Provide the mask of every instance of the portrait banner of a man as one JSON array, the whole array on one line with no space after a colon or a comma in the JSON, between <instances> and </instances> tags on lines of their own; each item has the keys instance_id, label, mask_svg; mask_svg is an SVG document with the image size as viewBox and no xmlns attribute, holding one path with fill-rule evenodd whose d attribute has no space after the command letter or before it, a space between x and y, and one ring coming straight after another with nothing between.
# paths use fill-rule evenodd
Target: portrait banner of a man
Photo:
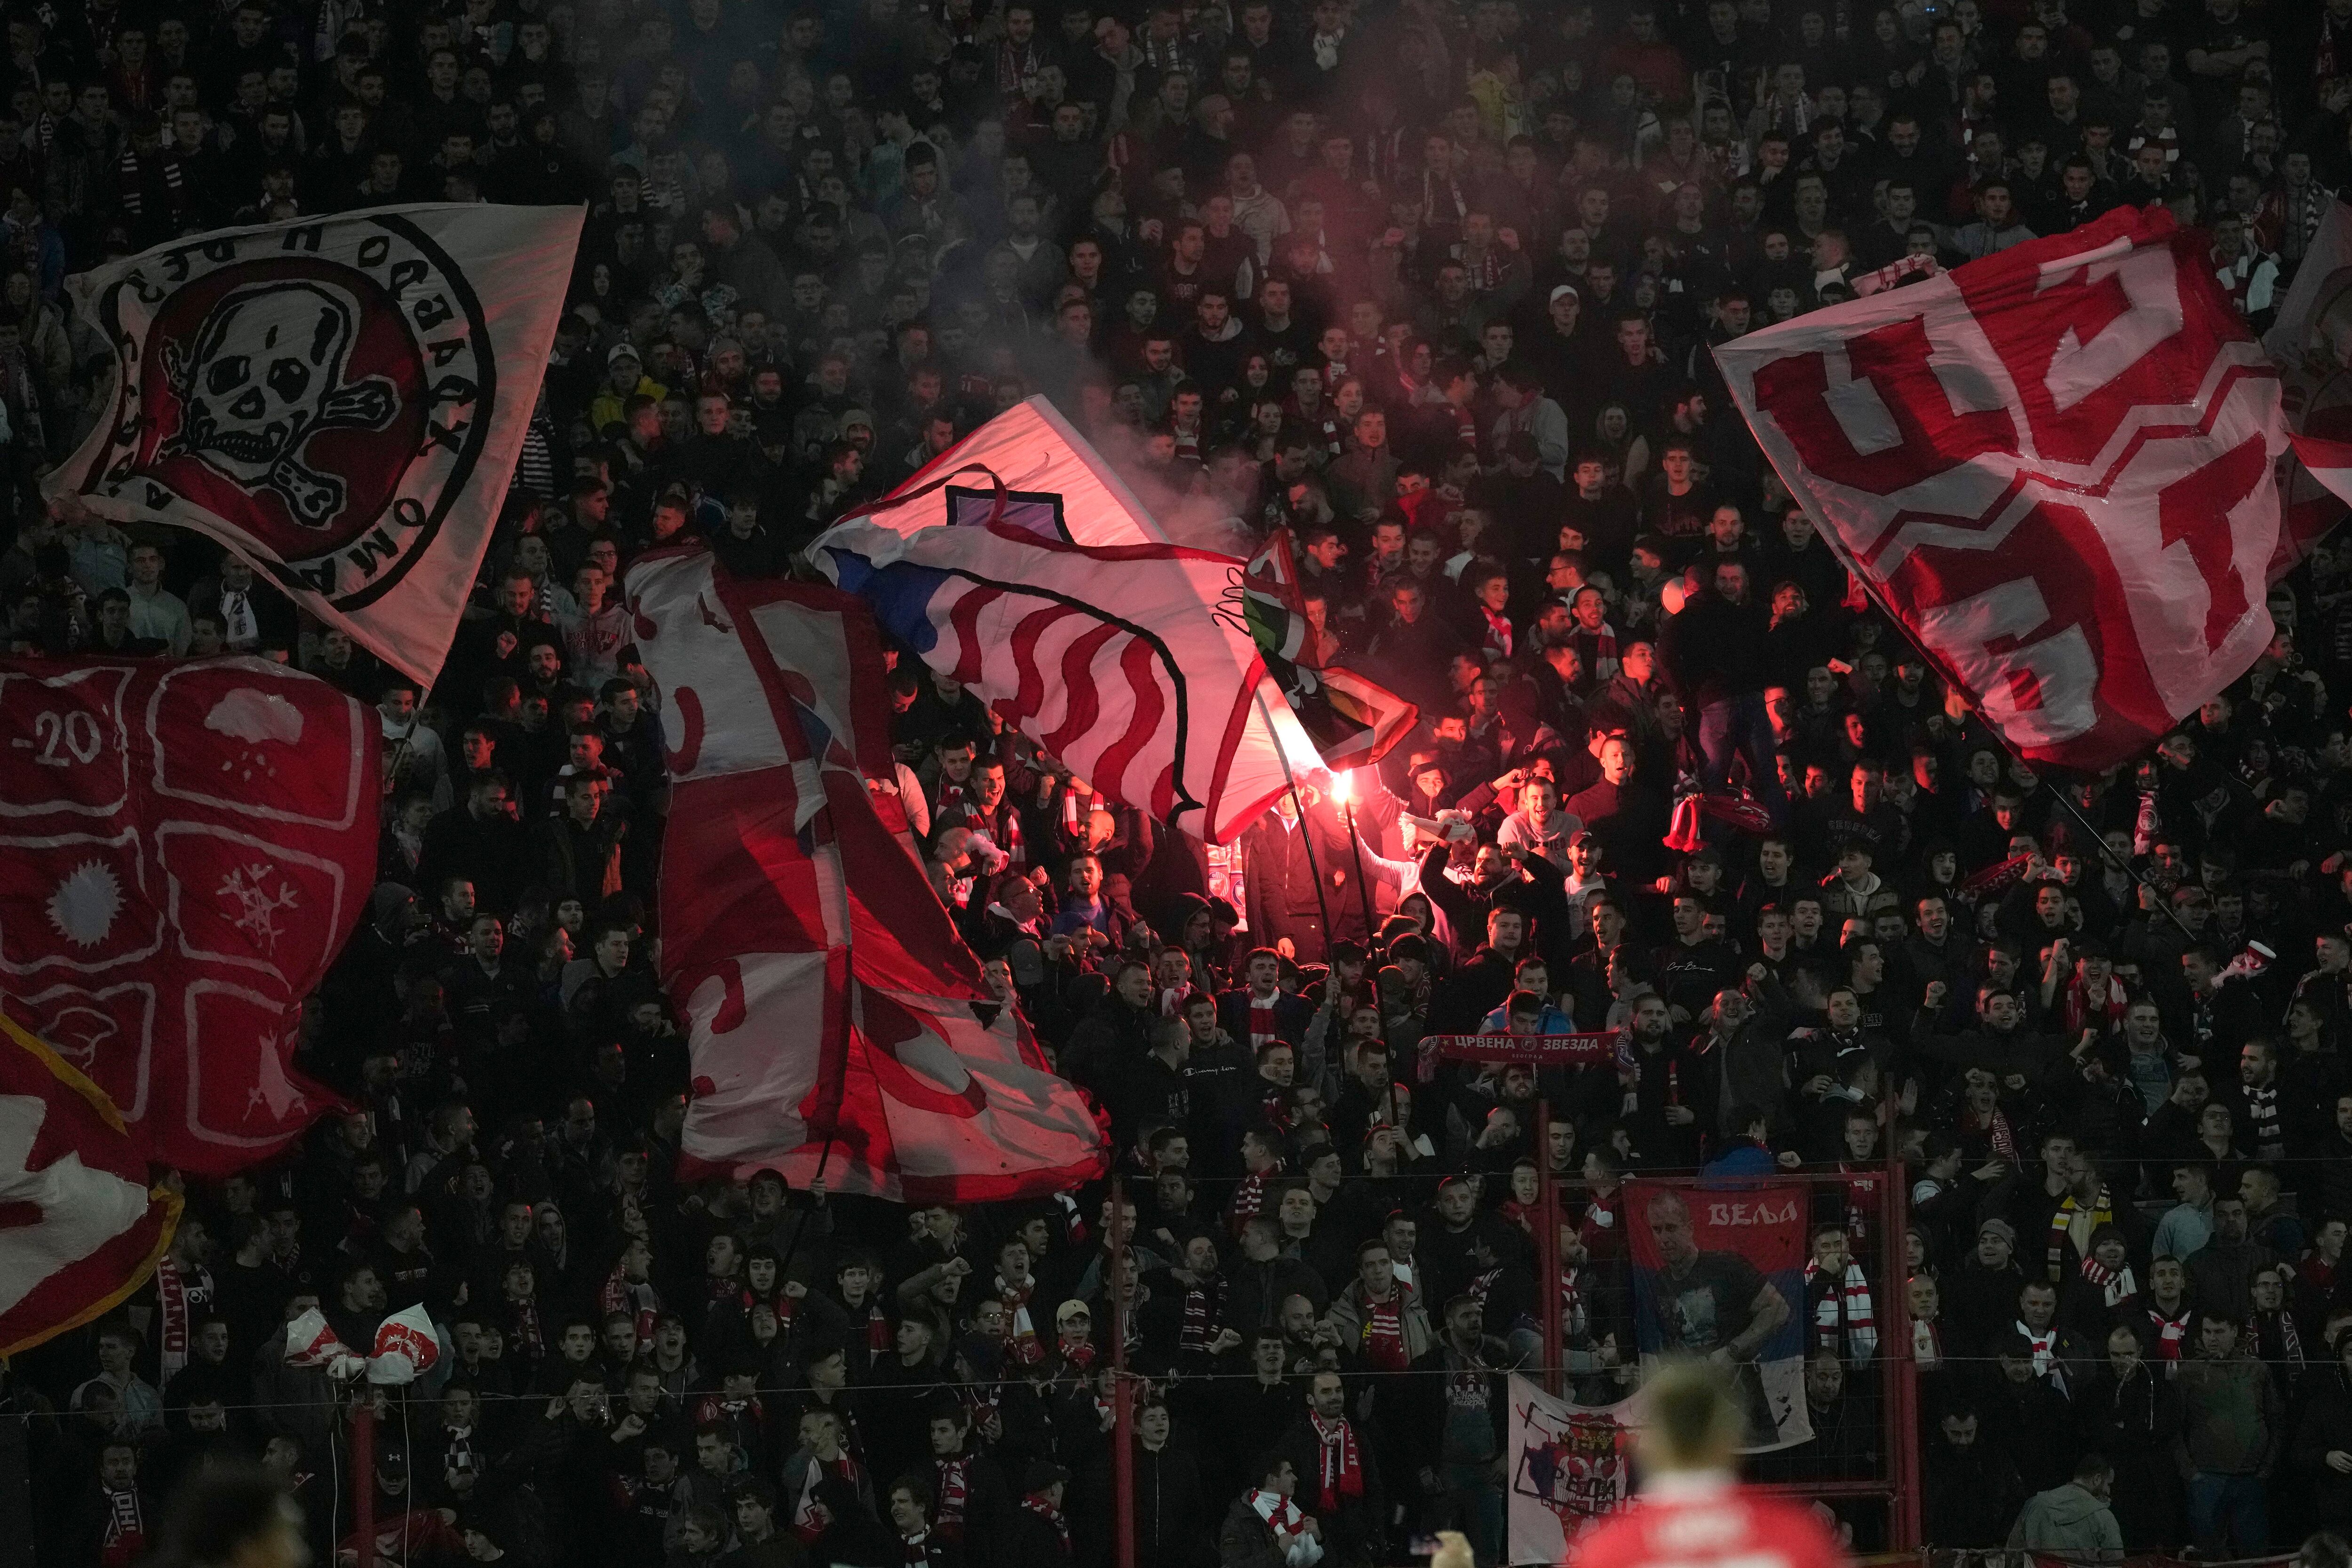
<instances>
[{"instance_id":1,"label":"portrait banner of a man","mask_svg":"<svg viewBox=\"0 0 2352 1568\"><path fill-rule=\"evenodd\" d=\"M1626 1202L1638 1348L1645 1358L1677 1352L1704 1355L1729 1368L1748 1415L1748 1437L1741 1451L1754 1453L1787 1447L1812 1436L1803 1389L1802 1279L1808 1209L1805 1188L1793 1185L1720 1190L1687 1189L1638 1184Z\"/></svg>"}]
</instances>

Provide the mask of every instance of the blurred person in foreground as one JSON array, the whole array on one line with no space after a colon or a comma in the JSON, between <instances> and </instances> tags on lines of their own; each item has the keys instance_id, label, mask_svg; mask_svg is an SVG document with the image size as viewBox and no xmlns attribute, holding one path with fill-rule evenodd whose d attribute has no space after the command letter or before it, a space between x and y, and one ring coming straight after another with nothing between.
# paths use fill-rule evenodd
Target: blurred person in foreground
<instances>
[{"instance_id":1,"label":"blurred person in foreground","mask_svg":"<svg viewBox=\"0 0 2352 1568\"><path fill-rule=\"evenodd\" d=\"M1761 1494L1738 1484L1735 1456L1747 1427L1741 1403L1722 1370L1701 1361L1668 1361L1645 1383L1639 1396L1646 1416L1637 1436L1635 1452L1640 1496L1571 1545L1568 1561L1578 1568L1643 1568L1650 1564L1732 1563L1766 1552L1790 1568L1834 1568L1847 1560L1831 1535L1804 1502ZM1432 1568L1448 1568L1442 1552Z\"/></svg>"},{"instance_id":2,"label":"blurred person in foreground","mask_svg":"<svg viewBox=\"0 0 2352 1568\"><path fill-rule=\"evenodd\" d=\"M173 1501L159 1550L146 1561L150 1568L306 1568L313 1557L305 1541L302 1510L276 1476L257 1464L238 1462L205 1465L181 1489Z\"/></svg>"}]
</instances>

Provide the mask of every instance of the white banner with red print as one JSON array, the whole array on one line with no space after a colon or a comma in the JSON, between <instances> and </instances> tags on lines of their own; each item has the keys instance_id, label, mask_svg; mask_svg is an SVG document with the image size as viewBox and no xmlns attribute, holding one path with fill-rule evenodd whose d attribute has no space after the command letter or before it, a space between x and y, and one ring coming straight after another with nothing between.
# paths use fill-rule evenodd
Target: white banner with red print
<instances>
[{"instance_id":1,"label":"white banner with red print","mask_svg":"<svg viewBox=\"0 0 2352 1568\"><path fill-rule=\"evenodd\" d=\"M1582 1406L1551 1396L1538 1384L1514 1373L1507 1381L1511 1413L1507 1452L1511 1468L1507 1509L1508 1550L1505 1561L1513 1565L1558 1564L1565 1560L1572 1543L1627 1500L1631 1493L1635 1401L1630 1398L1606 1406Z\"/></svg>"},{"instance_id":2,"label":"white banner with red print","mask_svg":"<svg viewBox=\"0 0 2352 1568\"><path fill-rule=\"evenodd\" d=\"M2278 374L2213 279L2204 240L2155 208L2118 210L2070 234L2032 241L1944 274L1738 338L1715 350L1732 393L1780 477L1874 599L2026 758L2095 770L2128 757L2246 670L2273 636L2263 592L2282 523L2274 466L2286 443Z\"/></svg>"},{"instance_id":3,"label":"white banner with red print","mask_svg":"<svg viewBox=\"0 0 2352 1568\"><path fill-rule=\"evenodd\" d=\"M111 1100L142 1155L204 1174L224 1174L280 1150L331 1103L291 1070L302 999L319 984L363 909L374 874L380 730L373 712L323 681L257 658L183 663L0 661L0 1008L55 1049Z\"/></svg>"},{"instance_id":4,"label":"white banner with red print","mask_svg":"<svg viewBox=\"0 0 2352 1568\"><path fill-rule=\"evenodd\" d=\"M116 361L110 407L80 447L43 481L47 493L110 520L187 526L213 537L283 587L301 606L420 682L438 674L503 502L541 385L583 217L582 208L438 204L374 209L220 231L177 241L68 279L78 310L105 338Z\"/></svg>"},{"instance_id":5,"label":"white banner with red print","mask_svg":"<svg viewBox=\"0 0 2352 1568\"><path fill-rule=\"evenodd\" d=\"M832 1189L919 1204L990 1201L1064 1192L1100 1173L1106 1163L1098 1122L1076 1089L1052 1073L1015 1005L990 986L904 840L895 799L881 811L866 780L890 777L885 664L863 602L827 586L731 580L705 552L657 552L633 564L625 583L635 637L657 688L673 780L660 885L663 983L688 1026L693 1089L681 1138L686 1167L743 1175L769 1166L803 1186L822 1168Z\"/></svg>"}]
</instances>

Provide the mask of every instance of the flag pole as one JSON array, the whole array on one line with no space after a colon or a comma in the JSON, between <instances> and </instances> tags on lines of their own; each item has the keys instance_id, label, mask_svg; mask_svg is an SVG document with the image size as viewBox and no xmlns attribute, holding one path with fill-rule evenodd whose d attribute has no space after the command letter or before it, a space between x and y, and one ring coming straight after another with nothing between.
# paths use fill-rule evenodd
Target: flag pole
<instances>
[{"instance_id":1,"label":"flag pole","mask_svg":"<svg viewBox=\"0 0 2352 1568\"><path fill-rule=\"evenodd\" d=\"M349 1456L352 1475L354 1534L370 1561L365 1568L373 1568L378 1547L375 1540L374 1475L375 1459L373 1390L362 1377L359 1391L349 1410L350 1435Z\"/></svg>"},{"instance_id":2,"label":"flag pole","mask_svg":"<svg viewBox=\"0 0 2352 1568\"><path fill-rule=\"evenodd\" d=\"M1366 928L1365 945L1369 952L1379 929L1374 914L1364 868L1363 852L1360 835L1352 811L1352 786L1340 800L1358 879L1358 896Z\"/></svg>"},{"instance_id":3,"label":"flag pole","mask_svg":"<svg viewBox=\"0 0 2352 1568\"><path fill-rule=\"evenodd\" d=\"M1110 1223L1111 1267L1106 1299L1108 1312L1114 1374L1113 1395L1114 1422L1112 1464L1114 1521L1114 1568L1135 1568L1137 1552L1133 1435L1135 1418L1134 1386L1129 1375L1129 1348L1126 1329L1127 1307L1123 1295L1130 1258L1127 1250L1123 1176L1115 1172L1112 1178Z\"/></svg>"},{"instance_id":4,"label":"flag pole","mask_svg":"<svg viewBox=\"0 0 2352 1568\"><path fill-rule=\"evenodd\" d=\"M2128 859L2116 855L2095 826L2067 795L2064 790L2048 783L2037 774L2037 784L2047 792L2083 830L2090 841L2097 846L2102 858L2124 870L2140 887L2150 894L2150 902L2191 942L2198 940L2173 910L2168 900Z\"/></svg>"},{"instance_id":5,"label":"flag pole","mask_svg":"<svg viewBox=\"0 0 2352 1568\"><path fill-rule=\"evenodd\" d=\"M1291 766L1276 731L1263 694L1264 683L1262 679L1255 700L1270 738L1298 819L1301 840L1308 862L1322 926L1327 958L1333 937L1331 918L1312 843L1312 829Z\"/></svg>"}]
</instances>

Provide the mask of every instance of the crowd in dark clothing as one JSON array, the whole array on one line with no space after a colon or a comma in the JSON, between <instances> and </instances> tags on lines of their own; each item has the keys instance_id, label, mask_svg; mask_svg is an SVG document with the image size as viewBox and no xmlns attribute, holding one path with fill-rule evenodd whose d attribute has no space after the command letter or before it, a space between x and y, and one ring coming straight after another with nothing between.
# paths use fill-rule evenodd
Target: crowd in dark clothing
<instances>
[{"instance_id":1,"label":"crowd in dark clothing","mask_svg":"<svg viewBox=\"0 0 2352 1568\"><path fill-rule=\"evenodd\" d=\"M2352 5L2197 0L1972 0L1871 10L1790 0L1156 0L1150 5L656 0L10 5L0 135L0 399L7 467L0 626L16 655L285 658L378 706L387 762L375 897L308 1016L301 1064L351 1101L283 1160L194 1187L165 1268L122 1309L16 1361L0 1389L30 1434L37 1561L121 1568L139 1558L170 1489L216 1453L261 1457L296 1493L322 1554L352 1529L348 1416L325 1372L288 1363L287 1324L314 1305L349 1345L421 1302L448 1342L442 1366L380 1402L374 1505L393 1562L991 1568L1112 1561L1113 1331L1132 1366L1137 1561L1150 1568L1355 1568L1453 1524L1497 1561L1507 1479L1505 1373L1539 1357L1538 1194L1560 1182L1563 1378L1579 1399L1612 1404L1638 1377L1624 1252L1629 1181L1843 1171L1816 1205L1803 1321L1812 1439L1758 1462L1781 1479L1883 1476L1885 1356L1918 1363L1927 1535L1937 1545L2259 1551L2305 1527L2352 1525L2352 1291L2337 1276L2352 1195L2352 596L2330 543L2271 594L2279 637L2246 677L2133 765L2094 778L2037 777L1865 603L1730 408L1714 345L1851 296L1858 275L1913 254L1954 264L2139 203L2210 227L2215 279L2259 329L2352 169ZM1318 773L1223 852L1107 800L905 648L893 656L895 777L935 885L1005 995L1105 1113L1120 1185L961 1210L676 1174L690 1064L656 973L665 753L620 584L646 547L700 539L737 574L784 574L817 531L1032 394L1052 397L1177 538L1244 555L1289 528L1313 644L1422 705L1412 737L1342 791ZM107 354L63 278L184 232L416 200L587 204L579 264L497 537L442 678L420 691L195 535L43 511L29 485L100 416ZM1538 1071L1435 1059L1431 1035L1617 1031L1608 1064ZM1772 821L1665 844L1678 798L1703 784ZM1876 1219L1892 1152L1916 1217L1899 1239ZM1884 1289L1904 1275L1914 1342L1883 1346ZM1860 1539L1885 1535L1880 1504L1838 1502Z\"/></svg>"}]
</instances>

